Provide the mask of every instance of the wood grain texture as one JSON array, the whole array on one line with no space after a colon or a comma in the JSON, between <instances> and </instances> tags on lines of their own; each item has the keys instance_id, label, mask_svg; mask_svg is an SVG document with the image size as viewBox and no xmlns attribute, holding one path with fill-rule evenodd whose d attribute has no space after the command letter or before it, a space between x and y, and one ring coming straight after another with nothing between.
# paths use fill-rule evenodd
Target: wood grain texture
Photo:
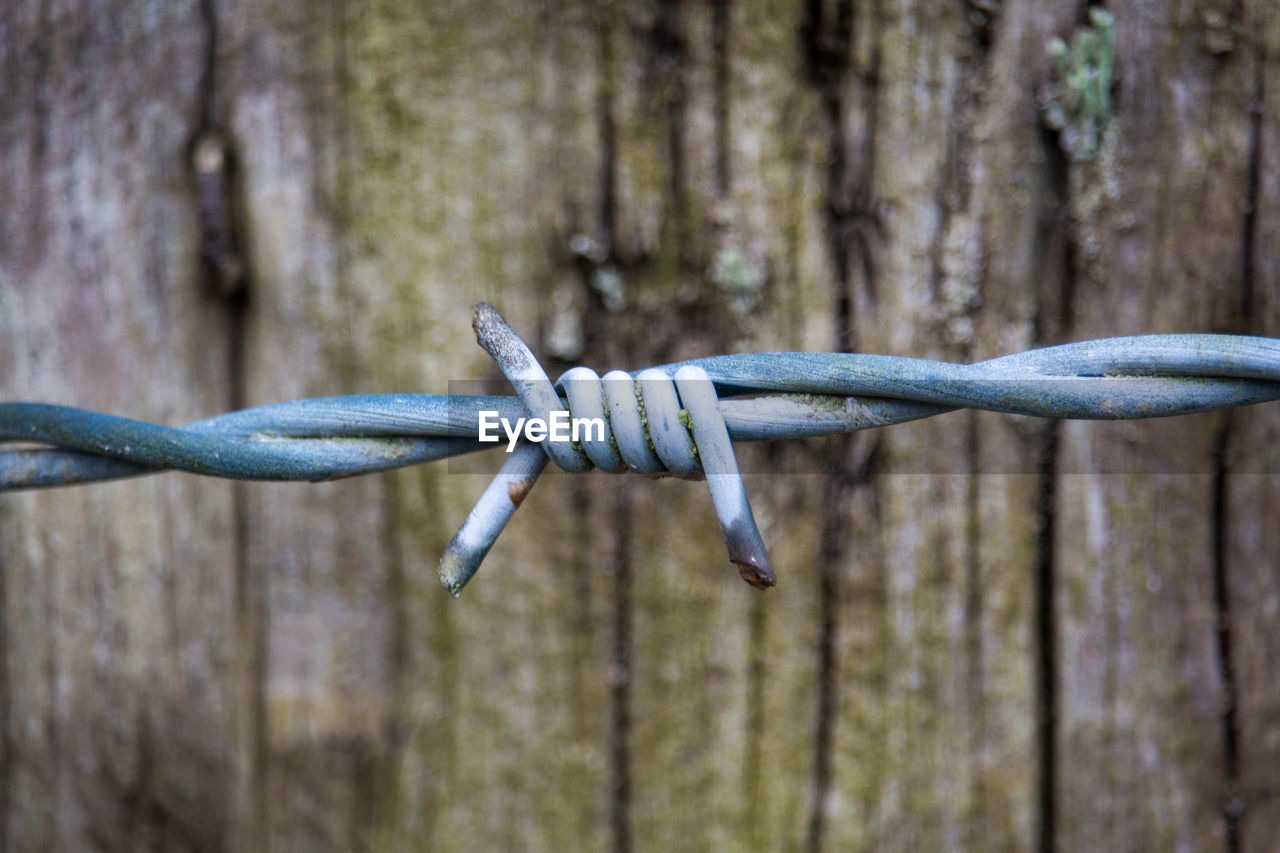
<instances>
[{"instance_id":1,"label":"wood grain texture","mask_svg":"<svg viewBox=\"0 0 1280 853\"><path fill-rule=\"evenodd\" d=\"M1232 797L1226 805L1238 819L1241 850L1265 850L1280 831L1280 789L1274 768L1280 763L1280 695L1270 674L1280 660L1280 647L1274 627L1280 608L1280 542L1275 521L1280 510L1280 461L1277 456L1277 421L1258 406L1233 413L1223 432L1222 465L1223 532L1222 545L1223 590L1230 634L1234 749ZM1280 233L1280 130L1275 118L1280 107L1280 72L1274 60L1280 41L1280 15L1263 8L1249 8L1244 18L1246 29L1256 36L1246 44L1252 87L1248 183L1250 195L1241 242L1241 279L1235 318L1239 327L1257 335L1280 335L1280 264L1269 249Z\"/></svg>"},{"instance_id":2,"label":"wood grain texture","mask_svg":"<svg viewBox=\"0 0 1280 853\"><path fill-rule=\"evenodd\" d=\"M1222 736L1225 684L1215 636L1214 561L1215 511L1213 446L1222 416L1198 416L1138 424L1066 423L1062 431L1055 562L1061 671L1058 702L1061 802L1059 837L1066 847L1235 849L1222 809L1229 788ZM1067 164L1065 191L1071 224L1073 287L1060 312L1060 333L1073 338L1209 327L1234 308L1241 285L1242 200L1247 197L1253 59L1246 50L1215 56L1205 49L1204 22L1182 9L1155 3L1137 5L1116 14L1117 106L1096 162Z\"/></svg>"},{"instance_id":3,"label":"wood grain texture","mask_svg":"<svg viewBox=\"0 0 1280 853\"><path fill-rule=\"evenodd\" d=\"M3 845L6 849L215 848L227 840L230 758L238 735L229 712L230 688L240 676L230 653L233 575L231 487L195 478L163 477L104 485L98 489L6 495L0 504L3 593ZM0 382L4 399L48 400L179 424L215 413L228 406L225 335L219 309L199 288L198 234L186 161L200 71L201 23L193 3L139 3L106 20L81 6L40 4L6 7L3 43L3 181Z\"/></svg>"},{"instance_id":4,"label":"wood grain texture","mask_svg":"<svg viewBox=\"0 0 1280 853\"><path fill-rule=\"evenodd\" d=\"M1277 691L1276 408L1131 424L1061 423L964 411L851 439L742 449L742 468L781 582L764 596L740 583L726 560L703 484L547 474L457 602L438 586L434 562L495 466L448 463L326 484L232 484L173 474L107 485L0 497L0 835L7 849L1182 849L1265 850L1280 826L1280 695ZM348 392L447 392L451 382L499 378L468 328L473 301L494 301L554 373L580 360L604 371L729 351L842 349L969 362L1064 340L1143 332L1226 331L1279 335L1280 37L1266 4L1144 2L1116 9L1116 79L1096 161L1070 161L1039 112L1052 76L1047 41L1084 25L1087 10L1050 2L553 2L496 8L465 2L118 2L114 17L77 4L33 3L0 12L0 397L68 403L177 424L237 406ZM221 133L235 159L229 198L245 292L227 299L210 288L189 146L199 131Z\"/></svg>"}]
</instances>

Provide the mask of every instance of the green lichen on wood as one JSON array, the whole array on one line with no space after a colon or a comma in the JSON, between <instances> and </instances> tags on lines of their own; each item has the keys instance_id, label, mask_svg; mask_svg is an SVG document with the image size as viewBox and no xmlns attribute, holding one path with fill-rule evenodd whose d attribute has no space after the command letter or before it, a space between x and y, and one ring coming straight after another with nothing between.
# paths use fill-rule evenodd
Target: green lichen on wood
<instances>
[{"instance_id":1,"label":"green lichen on wood","mask_svg":"<svg viewBox=\"0 0 1280 853\"><path fill-rule=\"evenodd\" d=\"M1096 158L1111 108L1110 90L1112 85L1115 41L1113 16L1099 6L1089 10L1090 26L1077 28L1069 46L1062 38L1053 38L1047 47L1054 64L1052 81L1046 90L1042 110L1044 123L1059 133L1059 143L1066 156L1073 161L1090 161Z\"/></svg>"},{"instance_id":2,"label":"green lichen on wood","mask_svg":"<svg viewBox=\"0 0 1280 853\"><path fill-rule=\"evenodd\" d=\"M768 278L767 270L762 262L752 258L742 249L735 244L729 243L718 249L708 275L727 300L732 311L739 316L747 315L758 307L763 297L763 290Z\"/></svg>"}]
</instances>

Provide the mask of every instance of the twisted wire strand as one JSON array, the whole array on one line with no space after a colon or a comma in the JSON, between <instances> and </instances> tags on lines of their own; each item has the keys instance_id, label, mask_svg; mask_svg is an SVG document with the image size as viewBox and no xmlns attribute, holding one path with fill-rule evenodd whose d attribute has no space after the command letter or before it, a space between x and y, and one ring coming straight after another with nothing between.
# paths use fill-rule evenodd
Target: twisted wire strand
<instances>
[{"instance_id":1,"label":"twisted wire strand","mask_svg":"<svg viewBox=\"0 0 1280 853\"><path fill-rule=\"evenodd\" d=\"M1096 340L1039 349L967 365L881 355L821 353L773 353L719 356L600 377L588 368L573 368L552 384L528 348L489 304L479 303L473 323L478 340L512 382L518 396L362 395L301 400L236 411L176 428L68 407L36 403L0 403L0 441L42 445L0 451L0 490L76 484L174 470L239 479L316 481L376 472L492 448L477 437L480 412L489 411L510 422L562 412L576 418L600 418L608 432L576 442L520 440L446 549L440 568L441 579L454 596L464 586L549 461L568 471L600 470L707 479L732 561L752 585L770 586L776 579L751 513L731 442L819 436L885 426L967 408L1052 418L1127 419L1187 414L1280 399L1280 339L1202 334L1154 335Z\"/></svg>"}]
</instances>

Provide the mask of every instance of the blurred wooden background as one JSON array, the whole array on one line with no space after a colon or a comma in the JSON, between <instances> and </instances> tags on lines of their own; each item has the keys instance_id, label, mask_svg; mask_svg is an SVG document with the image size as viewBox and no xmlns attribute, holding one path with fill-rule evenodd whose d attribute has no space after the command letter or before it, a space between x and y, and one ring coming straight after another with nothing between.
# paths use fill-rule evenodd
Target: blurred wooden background
<instances>
[{"instance_id":1,"label":"blurred wooden background","mask_svg":"<svg viewBox=\"0 0 1280 853\"><path fill-rule=\"evenodd\" d=\"M754 503L781 581L758 594L728 566L704 486L601 475L544 478L458 602L439 588L434 563L486 480L443 464L321 485L236 484L181 475L0 497L0 830L5 850L569 850L1272 850L1280 825L1280 409L1276 407L1131 424L1060 423L963 412L855 438L744 451ZM1142 0L1116 5L1113 95L1093 159L1065 152L1092 125L1079 114L1063 133L1045 124L1043 106L1062 93L1047 44L1089 28L1088 4L1036 0L528 3L187 0L29 0L0 8L0 398L61 402L177 425L243 405L353 392L446 392L449 382L497 376L469 330L471 303L494 301L554 371L579 360L605 370L736 350L841 349L967 361L1088 337L1180 330L1280 334L1280 24L1269 0Z\"/></svg>"}]
</instances>

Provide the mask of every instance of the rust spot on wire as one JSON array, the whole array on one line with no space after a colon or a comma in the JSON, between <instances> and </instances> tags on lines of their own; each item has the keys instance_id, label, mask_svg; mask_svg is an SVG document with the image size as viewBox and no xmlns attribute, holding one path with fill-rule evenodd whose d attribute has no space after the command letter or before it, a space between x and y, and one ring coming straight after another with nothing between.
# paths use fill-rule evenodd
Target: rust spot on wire
<instances>
[{"instance_id":1,"label":"rust spot on wire","mask_svg":"<svg viewBox=\"0 0 1280 853\"><path fill-rule=\"evenodd\" d=\"M750 585L759 589L767 589L776 585L776 576L770 566L760 567L747 562L735 562L741 577Z\"/></svg>"},{"instance_id":2,"label":"rust spot on wire","mask_svg":"<svg viewBox=\"0 0 1280 853\"><path fill-rule=\"evenodd\" d=\"M527 477L510 482L507 487L508 495L511 500L513 505L518 508L529 493L535 483L535 479Z\"/></svg>"}]
</instances>

